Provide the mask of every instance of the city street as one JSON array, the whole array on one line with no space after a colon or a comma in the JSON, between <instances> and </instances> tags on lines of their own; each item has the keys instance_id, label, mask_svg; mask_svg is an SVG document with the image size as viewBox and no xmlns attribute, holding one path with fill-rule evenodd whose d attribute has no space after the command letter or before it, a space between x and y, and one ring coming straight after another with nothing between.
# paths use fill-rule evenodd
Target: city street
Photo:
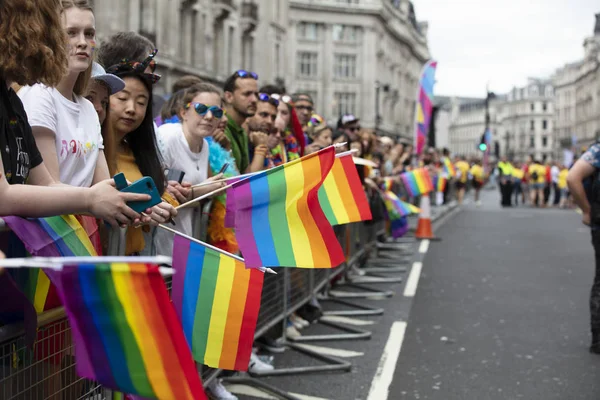
<instances>
[{"instance_id":1,"label":"city street","mask_svg":"<svg viewBox=\"0 0 600 400\"><path fill-rule=\"evenodd\" d=\"M600 357L589 354L588 295L593 275L593 258L589 232L579 221L579 217L574 211L522 208L500 209L496 190L483 193L483 206L477 209L469 199L460 211L450 216L435 233L444 240L431 242L428 249L419 242L413 242L414 256L406 265L424 260L415 297L411 297L404 283L370 285L378 289L392 289L395 294L389 299L375 298L359 301L363 304L385 308L385 315L350 319L373 333L370 340L323 342L313 343L327 353L342 357L353 363L352 373L330 373L267 378L265 382L306 399L384 399L389 385L388 399L596 399L600 397ZM275 366L297 366L304 362L294 353L289 351L276 357ZM302 332L308 334L325 331L322 326L313 326ZM252 393L242 389L236 393L243 399L245 393ZM404 277L416 283L408 270Z\"/></svg>"}]
</instances>

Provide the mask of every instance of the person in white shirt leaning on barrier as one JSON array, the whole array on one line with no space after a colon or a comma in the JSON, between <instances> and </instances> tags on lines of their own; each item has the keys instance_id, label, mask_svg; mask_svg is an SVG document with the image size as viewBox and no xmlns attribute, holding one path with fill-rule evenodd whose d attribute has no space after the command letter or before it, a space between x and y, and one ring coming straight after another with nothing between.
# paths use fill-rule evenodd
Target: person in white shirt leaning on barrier
<instances>
[{"instance_id":1,"label":"person in white shirt leaning on barrier","mask_svg":"<svg viewBox=\"0 0 600 400\"><path fill-rule=\"evenodd\" d=\"M150 198L146 195L121 193L114 188L114 182L110 179L99 182L90 188L72 187L58 183L48 170L38 149L21 100L10 86L14 83L21 85L33 85L40 83L50 87L57 85L62 79L68 63L64 32L62 26L58 0L33 1L29 0L5 0L0 5L0 52L3 56L0 66L0 160L0 215L14 215L26 217L40 217L72 213L89 213L115 226L149 220L127 207L126 201L144 201Z\"/></svg>"}]
</instances>

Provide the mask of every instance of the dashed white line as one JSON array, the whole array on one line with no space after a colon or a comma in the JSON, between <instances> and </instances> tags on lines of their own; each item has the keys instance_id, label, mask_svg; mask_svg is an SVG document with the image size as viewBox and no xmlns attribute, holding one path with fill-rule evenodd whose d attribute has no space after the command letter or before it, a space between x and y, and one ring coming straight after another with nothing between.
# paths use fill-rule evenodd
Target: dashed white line
<instances>
[{"instance_id":1,"label":"dashed white line","mask_svg":"<svg viewBox=\"0 0 600 400\"><path fill-rule=\"evenodd\" d=\"M428 251L428 248L430 244L430 240L426 239L420 243L419 249L419 253L424 254Z\"/></svg>"},{"instance_id":2,"label":"dashed white line","mask_svg":"<svg viewBox=\"0 0 600 400\"><path fill-rule=\"evenodd\" d=\"M407 324L403 321L395 321L391 327L389 336L379 363L377 371L372 382L367 400L387 400L389 392L389 387L392 381L399 355L401 350Z\"/></svg>"},{"instance_id":3,"label":"dashed white line","mask_svg":"<svg viewBox=\"0 0 600 400\"><path fill-rule=\"evenodd\" d=\"M420 277L423 264L420 262L414 262L413 264L408 278L404 290L404 297L413 297L416 293L417 288Z\"/></svg>"}]
</instances>

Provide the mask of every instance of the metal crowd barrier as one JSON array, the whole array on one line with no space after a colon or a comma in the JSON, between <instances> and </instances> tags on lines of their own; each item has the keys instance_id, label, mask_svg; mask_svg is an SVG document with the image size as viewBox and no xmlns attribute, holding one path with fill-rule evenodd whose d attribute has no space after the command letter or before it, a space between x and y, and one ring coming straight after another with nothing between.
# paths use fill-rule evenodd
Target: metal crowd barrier
<instances>
[{"instance_id":1,"label":"metal crowd barrier","mask_svg":"<svg viewBox=\"0 0 600 400\"><path fill-rule=\"evenodd\" d=\"M286 347L324 361L326 365L279 369L260 375L278 375L340 370L347 371L352 368L349 362L311 352L294 342L322 340L367 339L371 336L370 332L352 328L331 322L324 323L342 332L330 335L303 336L294 340L285 338L285 325L288 317L316 297L322 302L331 301L353 307L356 314L347 314L348 310L325 312L325 315L377 315L384 311L346 301L345 297L362 297L375 295L379 292L350 281L352 268L362 263L370 255L376 255L378 250L377 238L384 234L384 223L381 219L372 222L358 223L336 227L337 236L346 254L346 262L338 268L309 270L289 268L279 268L276 275L266 274L263 288L262 299L255 338L259 338L275 328L282 327ZM22 324L0 326L0 400L70 400L75 399L88 400L113 399L112 393L93 382L78 377L75 372L75 360L69 325L64 311L61 307L38 315L38 325L37 340L33 349L26 347ZM117 229L109 233L107 255L124 255L125 229ZM194 225L194 237L205 240L210 203L198 208ZM221 371L199 366L198 370L201 374L205 384L216 378ZM349 285L362 291L358 294L336 294L332 287L335 281L337 285ZM264 383L254 380L253 384L284 399L294 398ZM246 377L227 378L237 382L252 380ZM0 218L0 235L7 230ZM379 293L385 296L391 295L388 291Z\"/></svg>"}]
</instances>

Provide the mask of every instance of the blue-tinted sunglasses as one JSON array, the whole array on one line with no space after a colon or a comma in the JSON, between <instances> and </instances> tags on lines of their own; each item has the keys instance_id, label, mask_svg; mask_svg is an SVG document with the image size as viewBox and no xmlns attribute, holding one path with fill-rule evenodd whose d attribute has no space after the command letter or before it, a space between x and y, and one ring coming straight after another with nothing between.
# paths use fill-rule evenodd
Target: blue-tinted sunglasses
<instances>
[{"instance_id":1,"label":"blue-tinted sunglasses","mask_svg":"<svg viewBox=\"0 0 600 400\"><path fill-rule=\"evenodd\" d=\"M265 93L259 93L258 98L260 101L265 102L269 102L276 106L276 108L279 104L279 100L276 98Z\"/></svg>"},{"instance_id":2,"label":"blue-tinted sunglasses","mask_svg":"<svg viewBox=\"0 0 600 400\"><path fill-rule=\"evenodd\" d=\"M194 109L198 115L204 116L206 115L209 110L213 116L218 119L222 118L225 112L222 108L215 106L210 106L210 107L204 104L200 103L188 103L185 108L189 108L193 106Z\"/></svg>"},{"instance_id":3,"label":"blue-tinted sunglasses","mask_svg":"<svg viewBox=\"0 0 600 400\"><path fill-rule=\"evenodd\" d=\"M258 76L256 73L249 71L243 70L239 70L235 72L237 76L243 78L253 78L254 80L258 80Z\"/></svg>"}]
</instances>

